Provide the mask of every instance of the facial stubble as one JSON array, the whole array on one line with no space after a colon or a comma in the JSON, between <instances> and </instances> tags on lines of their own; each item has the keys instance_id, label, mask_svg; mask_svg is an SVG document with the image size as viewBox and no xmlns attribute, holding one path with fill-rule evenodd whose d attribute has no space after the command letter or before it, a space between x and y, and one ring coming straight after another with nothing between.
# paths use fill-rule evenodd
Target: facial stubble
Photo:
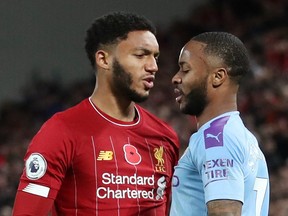
<instances>
[{"instance_id":1,"label":"facial stubble","mask_svg":"<svg viewBox=\"0 0 288 216\"><path fill-rule=\"evenodd\" d=\"M125 95L132 101L139 103L144 101L149 97L141 95L131 88L133 81L133 79L130 73L127 72L117 59L114 59L113 66L114 75L113 76L113 91L116 95L118 94Z\"/></svg>"},{"instance_id":2,"label":"facial stubble","mask_svg":"<svg viewBox=\"0 0 288 216\"><path fill-rule=\"evenodd\" d=\"M180 110L185 114L187 114L197 116L201 115L207 105L208 101L207 100L207 82L206 84L207 79L203 79L203 81L196 87L191 90L189 94L185 97L186 103L184 107Z\"/></svg>"}]
</instances>

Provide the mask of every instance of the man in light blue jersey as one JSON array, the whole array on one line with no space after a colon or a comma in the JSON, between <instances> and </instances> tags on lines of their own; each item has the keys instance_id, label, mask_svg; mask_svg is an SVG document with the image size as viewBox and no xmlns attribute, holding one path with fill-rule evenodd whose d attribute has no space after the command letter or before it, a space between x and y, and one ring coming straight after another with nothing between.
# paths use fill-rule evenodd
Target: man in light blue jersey
<instances>
[{"instance_id":1,"label":"man in light blue jersey","mask_svg":"<svg viewBox=\"0 0 288 216\"><path fill-rule=\"evenodd\" d=\"M244 125L237 110L237 94L241 79L250 70L248 53L242 42L234 35L223 32L205 32L194 37L182 48L179 58L179 70L172 79L177 95L176 101L178 102L183 113L196 116L198 129L190 138L189 145L175 169L173 178L172 201L170 216L241 216L267 216L269 208L269 177L266 162L255 137Z\"/></svg>"}]
</instances>

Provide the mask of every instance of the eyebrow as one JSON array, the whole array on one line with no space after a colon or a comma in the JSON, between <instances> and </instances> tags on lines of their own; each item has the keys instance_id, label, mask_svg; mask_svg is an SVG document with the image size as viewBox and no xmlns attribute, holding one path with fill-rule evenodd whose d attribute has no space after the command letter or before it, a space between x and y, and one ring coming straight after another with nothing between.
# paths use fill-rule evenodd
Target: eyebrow
<instances>
[{"instance_id":1,"label":"eyebrow","mask_svg":"<svg viewBox=\"0 0 288 216\"><path fill-rule=\"evenodd\" d=\"M186 65L190 65L188 63L184 61L180 61L179 63L178 61L178 65L182 67Z\"/></svg>"},{"instance_id":2,"label":"eyebrow","mask_svg":"<svg viewBox=\"0 0 288 216\"><path fill-rule=\"evenodd\" d=\"M146 55L149 54L153 54L153 52L155 57L159 57L160 53L161 52L154 52L146 48L140 47L138 48L136 48L135 51L143 51Z\"/></svg>"}]
</instances>

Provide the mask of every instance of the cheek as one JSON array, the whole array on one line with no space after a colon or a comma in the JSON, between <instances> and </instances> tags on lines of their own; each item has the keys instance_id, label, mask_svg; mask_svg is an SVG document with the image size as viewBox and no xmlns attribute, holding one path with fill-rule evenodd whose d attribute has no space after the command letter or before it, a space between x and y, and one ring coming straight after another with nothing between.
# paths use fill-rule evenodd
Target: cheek
<instances>
[{"instance_id":1,"label":"cheek","mask_svg":"<svg viewBox=\"0 0 288 216\"><path fill-rule=\"evenodd\" d=\"M126 68L125 66L125 71L134 79L132 80L136 80L140 78L139 77L141 76L141 67L139 65L135 64L129 64L129 65L127 64Z\"/></svg>"},{"instance_id":2,"label":"cheek","mask_svg":"<svg viewBox=\"0 0 288 216\"><path fill-rule=\"evenodd\" d=\"M125 73L132 77L137 76L137 74L139 70L139 66L135 63L135 58L134 61L132 59L129 61L128 57L126 60L121 62L121 65L124 72L125 70Z\"/></svg>"},{"instance_id":3,"label":"cheek","mask_svg":"<svg viewBox=\"0 0 288 216\"><path fill-rule=\"evenodd\" d=\"M182 91L183 91L185 95L189 94L191 90L195 87L195 81L192 79L188 77L184 77L183 79L182 77Z\"/></svg>"},{"instance_id":4,"label":"cheek","mask_svg":"<svg viewBox=\"0 0 288 216\"><path fill-rule=\"evenodd\" d=\"M122 64L124 66L126 67L124 68L130 69L128 68L135 69L143 67L144 64L143 59L140 59L132 55L129 55L127 58L123 59Z\"/></svg>"}]
</instances>

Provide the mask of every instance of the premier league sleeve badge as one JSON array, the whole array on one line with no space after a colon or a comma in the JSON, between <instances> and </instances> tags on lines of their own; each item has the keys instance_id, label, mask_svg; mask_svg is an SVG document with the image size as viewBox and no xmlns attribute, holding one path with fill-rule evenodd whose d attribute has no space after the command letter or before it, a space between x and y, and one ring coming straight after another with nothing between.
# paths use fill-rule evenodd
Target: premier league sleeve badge
<instances>
[{"instance_id":1,"label":"premier league sleeve badge","mask_svg":"<svg viewBox=\"0 0 288 216\"><path fill-rule=\"evenodd\" d=\"M28 179L32 180L36 180L41 178L46 172L47 167L47 163L45 159L41 154L37 153L32 153L27 160L25 165L26 171L26 175Z\"/></svg>"}]
</instances>

